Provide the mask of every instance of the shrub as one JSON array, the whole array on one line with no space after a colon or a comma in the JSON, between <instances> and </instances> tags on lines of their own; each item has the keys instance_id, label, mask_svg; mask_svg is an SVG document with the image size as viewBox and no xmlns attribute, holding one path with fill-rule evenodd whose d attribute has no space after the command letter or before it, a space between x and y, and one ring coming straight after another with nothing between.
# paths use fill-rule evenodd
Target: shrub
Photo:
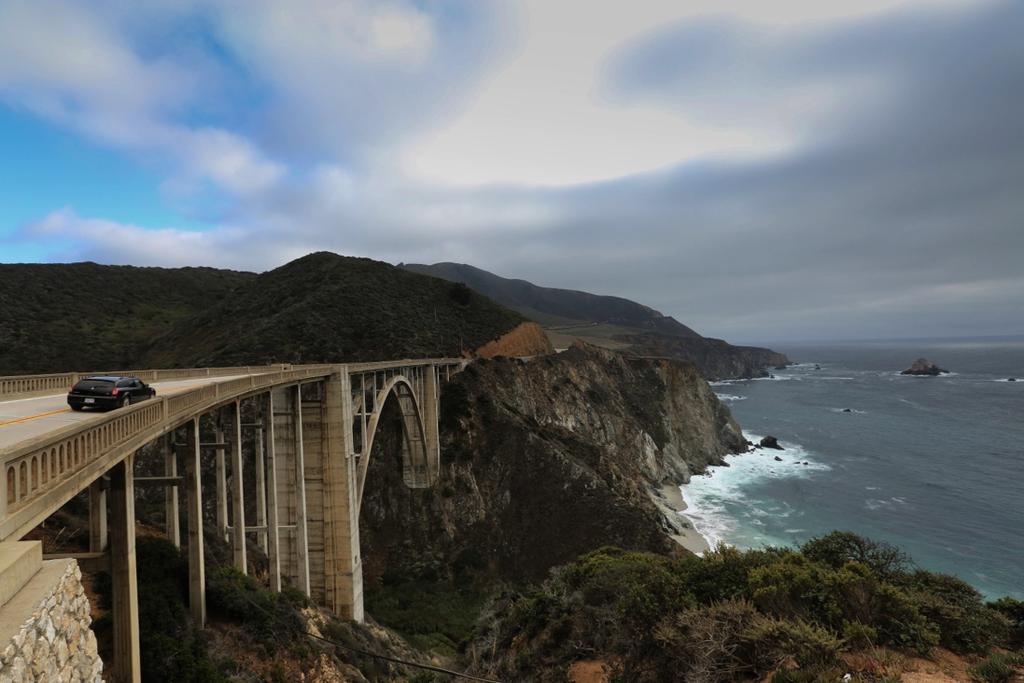
<instances>
[{"instance_id":1,"label":"shrub","mask_svg":"<svg viewBox=\"0 0 1024 683\"><path fill-rule=\"evenodd\" d=\"M917 571L907 577L904 582L918 610L939 629L940 645L956 652L982 652L1007 639L1011 626L1009 621L1001 612L986 607L979 592L959 578L925 571Z\"/></svg>"},{"instance_id":2,"label":"shrub","mask_svg":"<svg viewBox=\"0 0 1024 683\"><path fill-rule=\"evenodd\" d=\"M1017 655L998 653L990 656L968 670L973 680L985 683L1007 683L1015 677L1017 667L1024 665L1024 657Z\"/></svg>"},{"instance_id":3,"label":"shrub","mask_svg":"<svg viewBox=\"0 0 1024 683\"><path fill-rule=\"evenodd\" d=\"M447 655L453 655L462 642L471 635L484 601L483 595L477 591L449 584L416 579L389 583L371 588L366 594L366 609L382 624L398 631L413 645L420 649L440 652Z\"/></svg>"},{"instance_id":4,"label":"shrub","mask_svg":"<svg viewBox=\"0 0 1024 683\"><path fill-rule=\"evenodd\" d=\"M659 649L655 664L662 679L683 678L690 680L714 681L753 671L751 662L739 652L744 645L744 635L758 616L753 604L745 601L725 601L709 606L684 610L662 620L655 628L654 635Z\"/></svg>"},{"instance_id":5,"label":"shrub","mask_svg":"<svg viewBox=\"0 0 1024 683\"><path fill-rule=\"evenodd\" d=\"M821 565L812 562L802 555L789 553L773 564L752 569L749 574L748 581L751 598L761 611L784 618L822 618L826 615L829 589L832 572Z\"/></svg>"},{"instance_id":6,"label":"shrub","mask_svg":"<svg viewBox=\"0 0 1024 683\"><path fill-rule=\"evenodd\" d=\"M628 638L647 639L650 635L650 625L669 612L692 602L669 558L646 553L628 552L610 548L604 548L584 556L566 569L561 578L568 590L578 592L584 604L614 616L617 622L616 629L628 631Z\"/></svg>"},{"instance_id":7,"label":"shrub","mask_svg":"<svg viewBox=\"0 0 1024 683\"><path fill-rule=\"evenodd\" d=\"M897 576L907 571L911 565L909 557L897 547L883 542L872 541L851 532L835 531L823 536L809 541L800 547L800 552L812 561L823 563L837 570L851 561L858 562L865 565L881 578L886 579Z\"/></svg>"},{"instance_id":8,"label":"shrub","mask_svg":"<svg viewBox=\"0 0 1024 683\"><path fill-rule=\"evenodd\" d=\"M759 615L743 635L750 650L751 663L757 671L766 672L778 667L783 661L791 658L802 667L819 667L831 665L835 662L841 643L835 635L820 627L801 620L783 620Z\"/></svg>"},{"instance_id":9,"label":"shrub","mask_svg":"<svg viewBox=\"0 0 1024 683\"><path fill-rule=\"evenodd\" d=\"M988 603L987 607L1001 614L1008 620L1008 646L1017 649L1024 648L1024 601L1008 597L1004 597L992 602Z\"/></svg>"},{"instance_id":10,"label":"shrub","mask_svg":"<svg viewBox=\"0 0 1024 683\"><path fill-rule=\"evenodd\" d=\"M140 629L140 656L143 680L157 682L170 681L189 683L219 683L226 680L209 656L203 634L195 628L190 619L187 600L187 562L178 549L165 539L145 536L137 538L136 551L136 566L138 586L139 622L145 626Z\"/></svg>"},{"instance_id":11,"label":"shrub","mask_svg":"<svg viewBox=\"0 0 1024 683\"><path fill-rule=\"evenodd\" d=\"M702 558L692 557L685 558L678 563L677 571L683 584L699 603L711 603L725 600L746 598L748 594L748 578L751 571L774 561L778 551L740 551L732 547L722 546L704 554Z\"/></svg>"},{"instance_id":12,"label":"shrub","mask_svg":"<svg viewBox=\"0 0 1024 683\"><path fill-rule=\"evenodd\" d=\"M280 645L292 643L299 636L305 632L305 626L297 610L306 604L305 596L297 591L286 589L279 593L271 592L250 576L243 574L233 567L219 567L209 572L206 579L207 605L210 613L226 620L244 624L248 633L272 652Z\"/></svg>"},{"instance_id":13,"label":"shrub","mask_svg":"<svg viewBox=\"0 0 1024 683\"><path fill-rule=\"evenodd\" d=\"M850 649L858 649L872 647L878 638L877 630L871 626L858 622L847 622L844 626L842 634L842 638L846 647Z\"/></svg>"}]
</instances>

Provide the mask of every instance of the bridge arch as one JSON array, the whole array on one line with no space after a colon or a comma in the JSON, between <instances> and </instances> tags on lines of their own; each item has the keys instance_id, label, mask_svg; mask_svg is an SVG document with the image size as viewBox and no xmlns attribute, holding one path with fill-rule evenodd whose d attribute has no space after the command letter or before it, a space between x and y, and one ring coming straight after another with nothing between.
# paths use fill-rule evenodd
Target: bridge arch
<instances>
[{"instance_id":1,"label":"bridge arch","mask_svg":"<svg viewBox=\"0 0 1024 683\"><path fill-rule=\"evenodd\" d=\"M389 401L396 402L401 414L402 436L401 442L403 469L403 481L409 488L428 488L437 480L439 469L439 452L435 444L429 443L424 414L413 380L400 373L389 378L373 397L372 403L373 409L363 427L357 481L357 509L361 506L373 445L384 410Z\"/></svg>"}]
</instances>

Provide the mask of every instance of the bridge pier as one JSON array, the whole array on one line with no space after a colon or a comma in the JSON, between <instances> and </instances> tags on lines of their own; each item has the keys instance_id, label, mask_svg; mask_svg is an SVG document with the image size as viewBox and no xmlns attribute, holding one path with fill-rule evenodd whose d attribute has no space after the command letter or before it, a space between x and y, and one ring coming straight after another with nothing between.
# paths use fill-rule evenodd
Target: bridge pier
<instances>
[{"instance_id":1,"label":"bridge pier","mask_svg":"<svg viewBox=\"0 0 1024 683\"><path fill-rule=\"evenodd\" d=\"M139 683L141 679L135 544L134 465L134 453L130 453L110 470L111 515L110 550L112 593L113 648L111 683Z\"/></svg>"},{"instance_id":2,"label":"bridge pier","mask_svg":"<svg viewBox=\"0 0 1024 683\"><path fill-rule=\"evenodd\" d=\"M247 574L246 533L244 498L244 474L242 454L241 421L241 407L240 402L237 398L232 405L230 410L233 421L233 435L231 447L232 455L231 471L232 483L232 544L234 565L242 574Z\"/></svg>"},{"instance_id":3,"label":"bridge pier","mask_svg":"<svg viewBox=\"0 0 1024 683\"><path fill-rule=\"evenodd\" d=\"M179 495L177 486L165 486L165 529L169 540L179 550L181 546L179 517ZM160 447L163 452L164 462L164 474L168 477L177 477L177 459L171 435L169 434L161 438L161 443Z\"/></svg>"},{"instance_id":4,"label":"bridge pier","mask_svg":"<svg viewBox=\"0 0 1024 683\"><path fill-rule=\"evenodd\" d=\"M265 554L268 550L266 486L266 475L264 449L264 428L262 424L256 424L254 431L254 463L256 510L256 525L264 529L256 533L257 545Z\"/></svg>"},{"instance_id":5,"label":"bridge pier","mask_svg":"<svg viewBox=\"0 0 1024 683\"><path fill-rule=\"evenodd\" d=\"M324 603L340 616L360 622L364 620L362 571L359 540L357 471L352 431L353 419L352 392L348 372L330 376L325 382L321 418L321 456L323 465L324 553Z\"/></svg>"},{"instance_id":6,"label":"bridge pier","mask_svg":"<svg viewBox=\"0 0 1024 683\"><path fill-rule=\"evenodd\" d=\"M292 390L292 420L294 436L294 469L293 478L295 489L295 530L294 539L296 568L295 573L297 587L307 596L311 596L310 581L306 484L306 477L301 384L296 384Z\"/></svg>"},{"instance_id":7,"label":"bridge pier","mask_svg":"<svg viewBox=\"0 0 1024 683\"><path fill-rule=\"evenodd\" d=\"M224 431L219 424L215 430L215 482L216 526L223 541L229 541L228 524L228 511L226 469L226 448Z\"/></svg>"},{"instance_id":8,"label":"bridge pier","mask_svg":"<svg viewBox=\"0 0 1024 683\"><path fill-rule=\"evenodd\" d=\"M201 482L200 441L199 417L192 419L186 426L185 449L184 455L185 475L188 556L189 568L189 597L191 617L201 629L206 623L204 546L203 539L203 516Z\"/></svg>"},{"instance_id":9,"label":"bridge pier","mask_svg":"<svg viewBox=\"0 0 1024 683\"><path fill-rule=\"evenodd\" d=\"M107 550L108 544L107 491L104 479L101 475L89 485L89 532L90 552L97 553Z\"/></svg>"},{"instance_id":10,"label":"bridge pier","mask_svg":"<svg viewBox=\"0 0 1024 683\"><path fill-rule=\"evenodd\" d=\"M269 577L270 589L276 592L281 591L281 569L279 543L278 510L277 457L274 410L274 390L267 392L263 420L266 436L267 450L266 454L267 518L267 552L269 567Z\"/></svg>"}]
</instances>

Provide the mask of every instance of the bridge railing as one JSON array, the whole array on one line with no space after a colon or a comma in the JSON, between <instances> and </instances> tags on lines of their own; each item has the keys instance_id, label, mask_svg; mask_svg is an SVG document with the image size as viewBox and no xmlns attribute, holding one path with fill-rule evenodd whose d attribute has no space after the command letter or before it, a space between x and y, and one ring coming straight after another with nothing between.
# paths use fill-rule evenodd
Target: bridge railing
<instances>
[{"instance_id":1,"label":"bridge railing","mask_svg":"<svg viewBox=\"0 0 1024 683\"><path fill-rule=\"evenodd\" d=\"M0 540L5 539L44 512L48 514L80 490L83 486L114 464L106 459L110 454L122 452L127 446L138 447L176 426L190 417L210 410L218 404L259 389L332 374L345 366L336 365L302 366L206 384L196 388L146 401L109 413L100 419L72 425L16 445L0 454L2 478L0 482Z\"/></svg>"},{"instance_id":2,"label":"bridge railing","mask_svg":"<svg viewBox=\"0 0 1024 683\"><path fill-rule=\"evenodd\" d=\"M0 401L18 398L59 393L65 392L82 378L99 375L122 375L136 377L148 382L163 381L208 377L216 377L276 372L289 369L292 365L286 364L263 366L246 366L203 368L153 369L133 370L111 370L92 372L78 372L26 375L0 376Z\"/></svg>"}]
</instances>

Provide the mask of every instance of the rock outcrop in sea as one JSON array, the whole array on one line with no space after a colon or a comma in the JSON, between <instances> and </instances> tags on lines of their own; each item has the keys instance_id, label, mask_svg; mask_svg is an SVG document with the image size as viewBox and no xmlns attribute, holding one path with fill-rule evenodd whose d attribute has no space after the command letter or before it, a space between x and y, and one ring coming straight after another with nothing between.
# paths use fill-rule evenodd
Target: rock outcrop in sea
<instances>
[{"instance_id":1,"label":"rock outcrop in sea","mask_svg":"<svg viewBox=\"0 0 1024 683\"><path fill-rule=\"evenodd\" d=\"M946 374L950 371L941 368L931 361L925 358L917 358L909 368L902 371L901 375L937 376L941 374Z\"/></svg>"}]
</instances>

